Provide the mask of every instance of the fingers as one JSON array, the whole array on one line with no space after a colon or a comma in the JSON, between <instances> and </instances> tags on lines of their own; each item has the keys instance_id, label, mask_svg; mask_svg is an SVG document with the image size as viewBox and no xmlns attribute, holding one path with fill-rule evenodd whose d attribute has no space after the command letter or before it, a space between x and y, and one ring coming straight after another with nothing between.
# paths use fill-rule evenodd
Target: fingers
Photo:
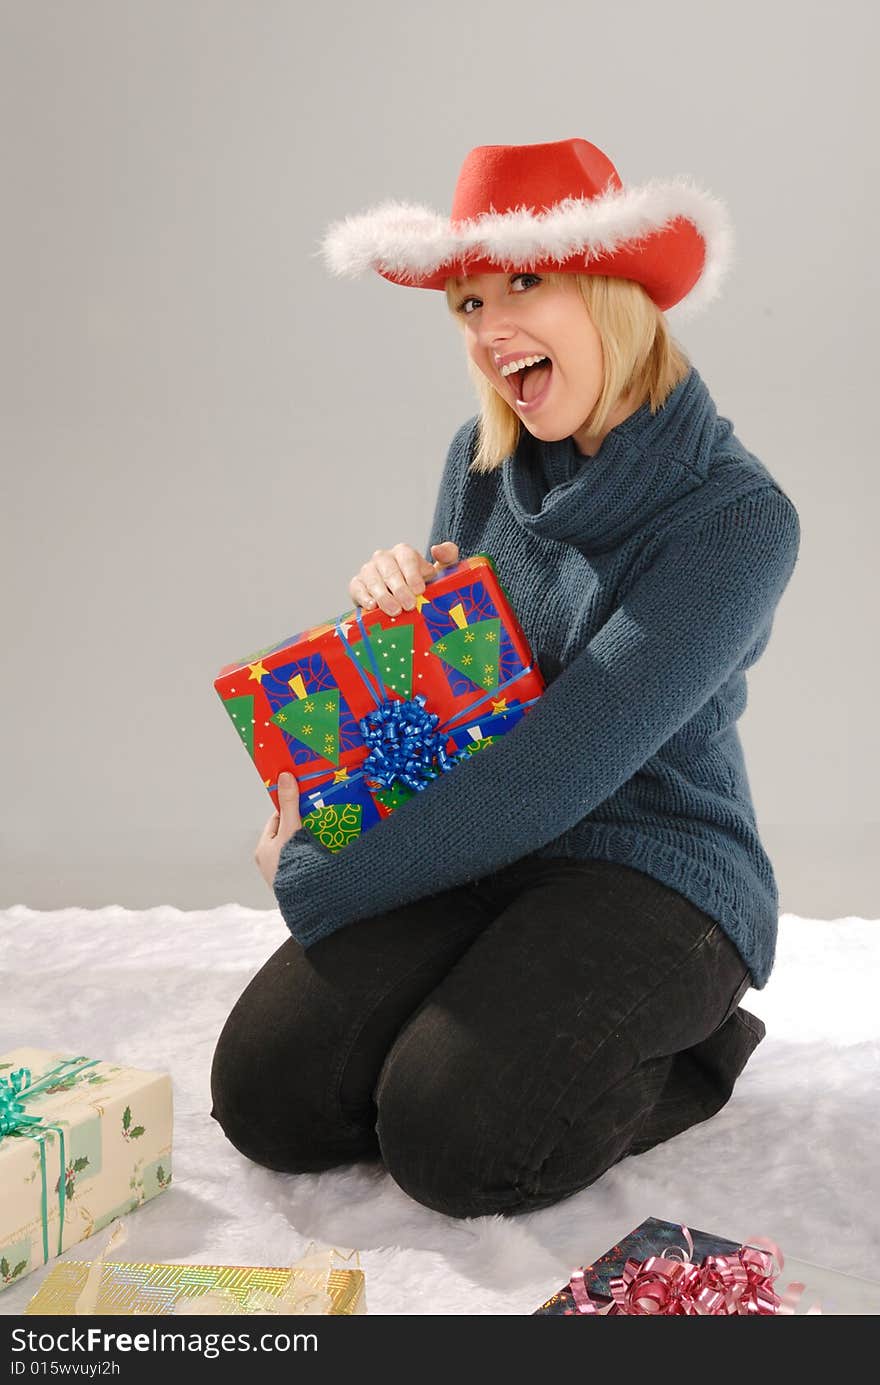
<instances>
[{"instance_id":1,"label":"fingers","mask_svg":"<svg viewBox=\"0 0 880 1385\"><path fill-rule=\"evenodd\" d=\"M262 856L262 851L265 845L273 840L277 835L280 823L280 817L277 812L272 814L266 823L262 832L256 848L254 852L254 859L260 865Z\"/></svg>"},{"instance_id":2,"label":"fingers","mask_svg":"<svg viewBox=\"0 0 880 1385\"><path fill-rule=\"evenodd\" d=\"M413 610L416 603L415 598L424 592L426 581L436 577L438 572L437 564L429 562L413 545L399 544L390 550L376 550L349 584L349 594L356 603L366 609L373 609L377 606L388 615L399 615L404 610ZM453 543L433 547L441 549L440 556L446 564L457 561L457 548Z\"/></svg>"},{"instance_id":3,"label":"fingers","mask_svg":"<svg viewBox=\"0 0 880 1385\"><path fill-rule=\"evenodd\" d=\"M438 574L446 566L451 566L459 561L459 550L458 545L451 541L445 541L431 546L431 552L435 559L433 566Z\"/></svg>"},{"instance_id":4,"label":"fingers","mask_svg":"<svg viewBox=\"0 0 880 1385\"><path fill-rule=\"evenodd\" d=\"M278 777L278 798L280 810L280 819L278 824L277 831L285 840L302 826L299 810L299 790L297 782L293 774L284 770Z\"/></svg>"}]
</instances>

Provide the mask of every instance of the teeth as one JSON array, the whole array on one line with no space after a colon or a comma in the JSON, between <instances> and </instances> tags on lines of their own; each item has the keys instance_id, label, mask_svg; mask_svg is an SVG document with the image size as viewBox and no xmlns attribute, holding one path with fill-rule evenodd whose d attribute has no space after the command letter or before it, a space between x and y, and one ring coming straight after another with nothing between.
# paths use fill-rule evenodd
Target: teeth
<instances>
[{"instance_id":1,"label":"teeth","mask_svg":"<svg viewBox=\"0 0 880 1385\"><path fill-rule=\"evenodd\" d=\"M500 373L506 377L526 367L548 359L545 355L534 355L507 364L502 367Z\"/></svg>"}]
</instances>

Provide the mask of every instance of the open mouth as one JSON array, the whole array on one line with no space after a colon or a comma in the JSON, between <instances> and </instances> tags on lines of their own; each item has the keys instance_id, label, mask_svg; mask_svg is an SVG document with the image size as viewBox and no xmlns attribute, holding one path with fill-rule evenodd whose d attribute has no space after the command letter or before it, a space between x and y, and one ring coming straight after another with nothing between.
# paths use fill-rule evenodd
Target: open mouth
<instances>
[{"instance_id":1,"label":"open mouth","mask_svg":"<svg viewBox=\"0 0 880 1385\"><path fill-rule=\"evenodd\" d=\"M545 396L549 387L553 369L552 361L546 357L531 366L527 366L511 375L505 377L513 390L518 402L528 407L533 405Z\"/></svg>"}]
</instances>

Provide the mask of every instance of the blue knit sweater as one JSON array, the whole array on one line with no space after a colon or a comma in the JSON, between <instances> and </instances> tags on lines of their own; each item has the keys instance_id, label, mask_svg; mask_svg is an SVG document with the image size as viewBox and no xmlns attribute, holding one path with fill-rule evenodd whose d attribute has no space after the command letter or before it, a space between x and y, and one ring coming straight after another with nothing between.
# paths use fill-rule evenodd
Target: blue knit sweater
<instances>
[{"instance_id":1,"label":"blue knit sweater","mask_svg":"<svg viewBox=\"0 0 880 1385\"><path fill-rule=\"evenodd\" d=\"M647 403L607 434L594 458L581 455L571 438L545 444L523 430L516 452L490 475L468 472L476 437L476 417L458 429L448 453L428 544L453 539L463 555L489 553L548 683L547 691L514 728L479 755L467 759L336 855L301 828L282 848L273 890L292 934L306 947L341 927L486 875L528 855L597 858L628 865L668 885L719 921L749 967L755 988L765 986L774 960L779 902L773 870L759 837L737 724L747 700L746 672L767 646L776 605L795 567L801 534L795 507L761 462L740 443L729 420L721 417L695 367L653 415Z\"/></svg>"}]
</instances>

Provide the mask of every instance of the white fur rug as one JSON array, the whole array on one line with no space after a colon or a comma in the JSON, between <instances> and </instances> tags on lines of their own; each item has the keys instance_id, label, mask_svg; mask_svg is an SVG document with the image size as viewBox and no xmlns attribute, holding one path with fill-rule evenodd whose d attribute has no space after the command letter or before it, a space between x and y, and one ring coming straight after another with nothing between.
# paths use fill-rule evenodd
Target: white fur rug
<instances>
[{"instance_id":1,"label":"white fur rug","mask_svg":"<svg viewBox=\"0 0 880 1385\"><path fill-rule=\"evenodd\" d=\"M39 912L19 905L0 913L0 942L4 995L0 1011L0 1052L22 1045L74 1051L133 1066L171 1071L175 1095L174 1180L170 1189L127 1218L126 1260L285 1265L301 1257L310 1241L360 1251L370 1314L529 1314L566 1281L573 1267L590 1262L650 1214L739 1240L761 1233L777 1241L788 1256L880 1280L880 1175L877 1162L880 921L782 918L776 968L764 992L749 991L742 1003L765 1020L768 1031L724 1109L713 1119L638 1157L626 1158L587 1190L550 1208L515 1218L450 1219L412 1202L377 1165L352 1165L317 1175L282 1176L250 1164L230 1146L210 1116L209 1071L214 1044L227 1014L248 980L288 934L279 913L230 905L202 913L162 907L136 912L116 907ZM48 1271L45 1266L0 1296L0 1313L20 1314ZM89 1259L106 1243L110 1229L65 1253L67 1259Z\"/></svg>"}]
</instances>

